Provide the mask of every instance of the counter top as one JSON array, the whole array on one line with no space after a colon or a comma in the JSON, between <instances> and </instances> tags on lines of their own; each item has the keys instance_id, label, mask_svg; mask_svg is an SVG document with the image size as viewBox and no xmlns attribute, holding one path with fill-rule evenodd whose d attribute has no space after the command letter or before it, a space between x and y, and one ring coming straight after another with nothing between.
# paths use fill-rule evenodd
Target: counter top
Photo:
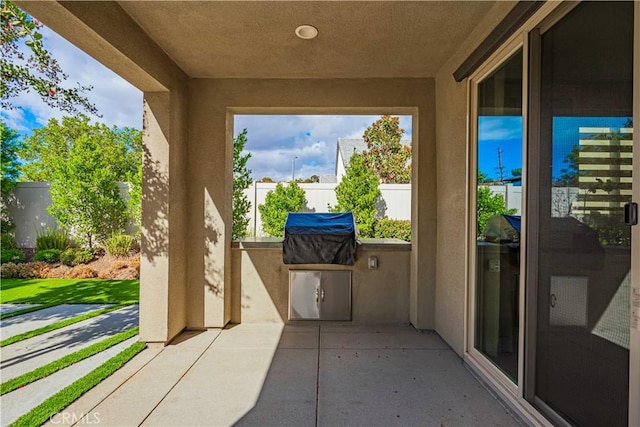
<instances>
[{"instance_id":1,"label":"counter top","mask_svg":"<svg viewBox=\"0 0 640 427\"><path fill-rule=\"evenodd\" d=\"M383 251L387 250L402 251L411 251L411 243L398 239L387 239L361 238L358 241L357 251ZM239 240L232 242L231 247L233 249L245 250L258 249L282 249L283 238L273 237L253 237Z\"/></svg>"}]
</instances>

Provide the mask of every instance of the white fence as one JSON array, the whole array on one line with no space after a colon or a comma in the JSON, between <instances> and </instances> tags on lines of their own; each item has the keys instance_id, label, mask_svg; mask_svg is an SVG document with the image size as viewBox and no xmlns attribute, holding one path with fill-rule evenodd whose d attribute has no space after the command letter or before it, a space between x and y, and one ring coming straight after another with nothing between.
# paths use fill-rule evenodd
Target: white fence
<instances>
[{"instance_id":1,"label":"white fence","mask_svg":"<svg viewBox=\"0 0 640 427\"><path fill-rule=\"evenodd\" d=\"M378 206L378 217L407 220L411 220L411 184L380 184L382 199ZM305 192L306 202L306 212L329 212L328 208L337 204L335 193L336 183L300 183L299 185ZM257 206L264 204L267 193L276 187L277 183L254 182L245 192L252 206L248 216L250 218L249 227L251 235L263 236L261 218Z\"/></svg>"},{"instance_id":2,"label":"white fence","mask_svg":"<svg viewBox=\"0 0 640 427\"><path fill-rule=\"evenodd\" d=\"M50 182L30 182L26 183L18 183L7 203L8 210L16 226L15 231L15 237L18 247L25 248L31 248L35 247L36 237L37 231L44 227L48 227L55 228L57 225L56 220L48 213L47 208L52 202L49 190L50 186ZM118 183L122 197L127 201L129 187L128 183ZM126 231L130 233L135 233L138 229L131 225Z\"/></svg>"},{"instance_id":3,"label":"white fence","mask_svg":"<svg viewBox=\"0 0 640 427\"><path fill-rule=\"evenodd\" d=\"M8 203L8 209L16 225L15 235L17 244L21 247L35 247L36 230L43 226L56 227L56 220L47 212L47 208L51 203L51 197L49 191L50 183L44 182L35 182L31 183L19 183ZM380 184L382 199L378 206L378 216L394 219L411 220L411 184ZM300 187L305 190L308 212L328 212L328 206L337 204L335 193L336 183L300 183ZM267 192L276 188L274 183L254 182L245 192L251 204L249 228L252 235L262 236L262 224L257 206L264 203ZM510 185L489 187L493 193L501 194L504 198L508 208L516 208L519 215L521 203L521 187ZM127 198L128 184L120 182L121 195ZM132 228L129 232L136 232Z\"/></svg>"},{"instance_id":4,"label":"white fence","mask_svg":"<svg viewBox=\"0 0 640 427\"><path fill-rule=\"evenodd\" d=\"M488 186L490 190L493 194L500 194L505 201L505 205L507 209L516 209L516 215L521 215L522 197L522 186L514 186L511 184L506 184L504 185L494 185Z\"/></svg>"}]
</instances>

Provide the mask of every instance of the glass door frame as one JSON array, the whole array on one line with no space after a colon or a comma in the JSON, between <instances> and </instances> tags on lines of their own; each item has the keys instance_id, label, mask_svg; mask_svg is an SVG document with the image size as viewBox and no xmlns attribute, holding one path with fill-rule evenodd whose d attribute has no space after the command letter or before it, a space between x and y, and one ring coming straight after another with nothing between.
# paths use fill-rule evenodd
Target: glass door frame
<instances>
[{"instance_id":1,"label":"glass door frame","mask_svg":"<svg viewBox=\"0 0 640 427\"><path fill-rule=\"evenodd\" d=\"M466 353L477 364L476 368L488 374L513 396L518 396L518 384L522 384L522 369L523 333L522 329L523 321L524 286L523 263L520 267L519 298L519 323L520 327L518 345L518 380L516 384L505 374L501 371L475 347L476 289L476 215L476 196L478 169L477 163L478 149L478 86L495 71L511 59L518 51L522 50L523 63L522 106L522 119L523 125L522 144L523 158L525 154L526 140L526 122L527 94L526 67L529 60L524 38L520 37L506 44L496 53L495 57L484 64L469 80L469 106L470 116L469 131L470 141L474 142L469 145L468 166L468 174L470 186L469 192L468 247L469 252L467 269L468 285L467 290L468 294L466 348ZM521 212L524 213L526 194L525 186L526 174L526 163L522 162L522 203ZM522 239L525 235L524 230L521 234L520 249L520 259L522 260L525 243ZM525 231L524 219L522 225Z\"/></svg>"},{"instance_id":2,"label":"glass door frame","mask_svg":"<svg viewBox=\"0 0 640 427\"><path fill-rule=\"evenodd\" d=\"M528 106L537 100L529 98L540 95L528 89L539 79L539 68L533 75L530 61L540 61L537 57L530 58L531 53L540 50L530 44L540 40L534 35L544 33L575 7L580 2L546 2L536 13L471 75L467 81L468 118L467 171L468 193L466 210L467 216L466 275L467 279L465 321L465 362L482 376L522 415L541 425L551 425L549 415L557 425L566 423L561 417L555 418L552 411L545 416L533 405L535 388L535 342L537 286L527 271L527 265L536 262L527 242L528 229L537 227L527 217L528 206L527 163L535 160L536 153L529 153L529 129L539 128L539 116L530 113ZM523 67L522 120L523 124L522 147L522 223L520 253L521 257L520 274L518 382L514 383L474 346L476 309L476 193L477 189L478 85L514 55L518 49L522 49ZM640 375L640 330L632 327L630 344L629 397L629 425L640 425L640 408L637 404L640 399ZM640 205L640 55L634 55L634 111L633 200ZM640 224L632 227L631 288L640 288ZM634 0L634 52L640 52L640 0ZM525 287L525 283L533 284Z\"/></svg>"}]
</instances>

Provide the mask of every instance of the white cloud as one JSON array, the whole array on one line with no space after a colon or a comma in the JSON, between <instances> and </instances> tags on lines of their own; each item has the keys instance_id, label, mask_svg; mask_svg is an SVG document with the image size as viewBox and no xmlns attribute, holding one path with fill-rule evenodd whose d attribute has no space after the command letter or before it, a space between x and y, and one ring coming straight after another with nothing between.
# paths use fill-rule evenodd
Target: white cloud
<instances>
[{"instance_id":1,"label":"white cloud","mask_svg":"<svg viewBox=\"0 0 640 427\"><path fill-rule=\"evenodd\" d=\"M496 141L522 138L522 116L483 116L479 118L478 127L479 139L482 141Z\"/></svg>"},{"instance_id":2,"label":"white cloud","mask_svg":"<svg viewBox=\"0 0 640 427\"><path fill-rule=\"evenodd\" d=\"M336 146L338 138L361 138L366 128L379 118L379 116L335 115L300 115L292 116L262 115L258 116L236 115L234 121L235 135L247 127L247 142L245 149L253 154L248 164L254 179L269 177L275 180L290 180L293 160L296 156L296 177L307 178L313 175L333 174L335 170ZM411 138L411 116L401 116L401 126L408 131L403 138Z\"/></svg>"}]
</instances>

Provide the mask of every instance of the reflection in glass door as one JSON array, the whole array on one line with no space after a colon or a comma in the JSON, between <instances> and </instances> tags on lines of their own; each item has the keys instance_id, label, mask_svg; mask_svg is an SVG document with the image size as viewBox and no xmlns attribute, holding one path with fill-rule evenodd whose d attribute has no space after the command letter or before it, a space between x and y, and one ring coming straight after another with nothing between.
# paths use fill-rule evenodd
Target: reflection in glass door
<instances>
[{"instance_id":1,"label":"reflection in glass door","mask_svg":"<svg viewBox=\"0 0 640 427\"><path fill-rule=\"evenodd\" d=\"M539 164L532 165L530 215L537 217L537 230L530 240L537 254L537 282L537 304L535 390L536 400L569 421L583 426L627 425L629 358L630 228L623 223L623 205L631 199L632 178L633 2L586 2L579 5L540 38L540 131L538 140Z\"/></svg>"},{"instance_id":2,"label":"reflection in glass door","mask_svg":"<svg viewBox=\"0 0 640 427\"><path fill-rule=\"evenodd\" d=\"M477 160L476 221L476 253L475 326L474 347L490 360L515 383L518 377L519 299L520 255L520 230L522 155L522 136L523 132L522 111L522 50L518 52L478 85Z\"/></svg>"}]
</instances>

